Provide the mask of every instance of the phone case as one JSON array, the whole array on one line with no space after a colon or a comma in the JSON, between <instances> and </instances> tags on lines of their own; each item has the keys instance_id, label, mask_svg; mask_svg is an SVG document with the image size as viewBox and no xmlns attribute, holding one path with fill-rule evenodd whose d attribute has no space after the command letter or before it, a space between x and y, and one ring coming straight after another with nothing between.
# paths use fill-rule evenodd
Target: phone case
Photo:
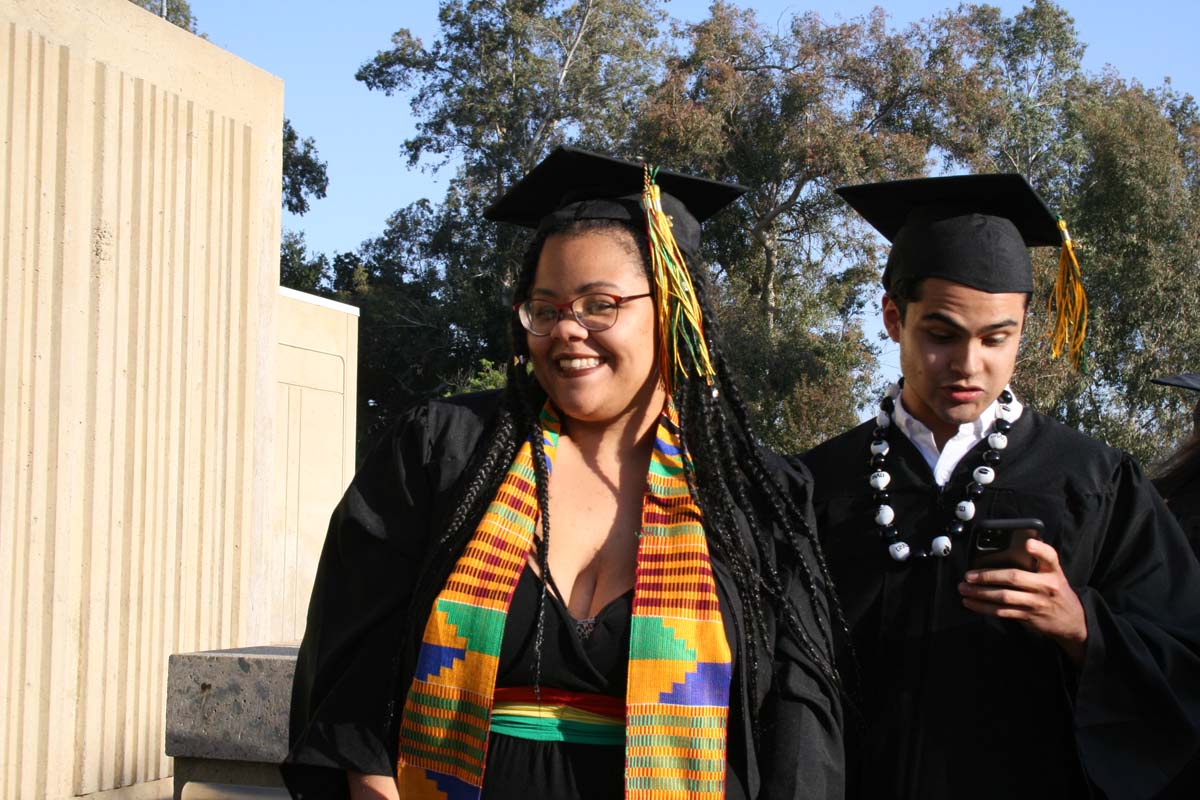
<instances>
[{"instance_id":1,"label":"phone case","mask_svg":"<svg viewBox=\"0 0 1200 800\"><path fill-rule=\"evenodd\" d=\"M1017 568L1032 571L1037 571L1037 559L1025 551L1025 543L1031 538L1043 539L1044 525L1041 520L1033 518L982 519L974 526L968 561L969 569L992 569Z\"/></svg>"}]
</instances>

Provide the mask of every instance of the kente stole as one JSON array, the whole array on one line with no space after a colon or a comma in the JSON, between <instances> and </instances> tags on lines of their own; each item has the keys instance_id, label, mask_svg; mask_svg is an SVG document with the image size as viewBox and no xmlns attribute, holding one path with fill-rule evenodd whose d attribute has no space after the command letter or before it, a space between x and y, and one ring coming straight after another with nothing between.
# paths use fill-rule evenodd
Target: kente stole
<instances>
[{"instance_id":1,"label":"kente stole","mask_svg":"<svg viewBox=\"0 0 1200 800\"><path fill-rule=\"evenodd\" d=\"M669 401L659 421L647 478L637 556L625 712L625 797L629 800L717 800L724 797L727 719L732 660L722 621L700 510L687 488L676 411ZM405 702L401 728L397 781L402 800L477 800L481 791L500 650L508 609L527 558L534 548L538 516L532 446L525 442L433 606L423 636L413 681ZM560 430L560 423L548 402L541 413L547 466L552 467Z\"/></svg>"}]
</instances>

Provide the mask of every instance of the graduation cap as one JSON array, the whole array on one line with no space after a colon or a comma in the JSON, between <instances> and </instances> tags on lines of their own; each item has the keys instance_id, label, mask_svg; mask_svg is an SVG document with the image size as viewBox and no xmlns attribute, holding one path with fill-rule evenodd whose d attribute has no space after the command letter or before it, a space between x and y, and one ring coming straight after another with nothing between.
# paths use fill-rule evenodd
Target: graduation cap
<instances>
[{"instance_id":1,"label":"graduation cap","mask_svg":"<svg viewBox=\"0 0 1200 800\"><path fill-rule=\"evenodd\" d=\"M1061 246L1059 274L1050 304L1055 320L1051 351L1056 357L1065 347L1078 367L1086 328L1087 305L1074 249L1064 223L1020 174L988 174L914 179L841 187L836 190L861 216L893 244L881 282L889 293L898 283L933 277L949 280L990 293L1033 292L1032 264L1027 247Z\"/></svg>"},{"instance_id":2,"label":"graduation cap","mask_svg":"<svg viewBox=\"0 0 1200 800\"><path fill-rule=\"evenodd\" d=\"M1175 375L1169 375L1151 379L1151 383L1200 392L1200 374L1188 372ZM1193 435L1200 435L1200 399L1193 410Z\"/></svg>"},{"instance_id":3,"label":"graduation cap","mask_svg":"<svg viewBox=\"0 0 1200 800\"><path fill-rule=\"evenodd\" d=\"M638 226L646 222L646 211L643 204L646 180L646 164L623 160L563 145L554 150L484 212L485 219L538 229L577 219L609 219L630 222ZM662 209L669 219L675 240L684 252L696 254L700 243L700 224L731 203L747 191L745 187L682 174L664 169L653 170L653 183L659 187Z\"/></svg>"},{"instance_id":4,"label":"graduation cap","mask_svg":"<svg viewBox=\"0 0 1200 800\"><path fill-rule=\"evenodd\" d=\"M1156 384L1186 389L1200 392L1200 374L1188 372L1175 375L1171 375L1159 377L1151 379L1151 382Z\"/></svg>"},{"instance_id":5,"label":"graduation cap","mask_svg":"<svg viewBox=\"0 0 1200 800\"><path fill-rule=\"evenodd\" d=\"M669 395L679 379L695 376L710 384L715 374L704 335L702 314L684 255L699 253L701 223L745 193L745 187L687 175L569 147L558 147L485 211L484 218L544 231L574 220L595 219L618 220L647 230L658 320L660 372Z\"/></svg>"}]
</instances>

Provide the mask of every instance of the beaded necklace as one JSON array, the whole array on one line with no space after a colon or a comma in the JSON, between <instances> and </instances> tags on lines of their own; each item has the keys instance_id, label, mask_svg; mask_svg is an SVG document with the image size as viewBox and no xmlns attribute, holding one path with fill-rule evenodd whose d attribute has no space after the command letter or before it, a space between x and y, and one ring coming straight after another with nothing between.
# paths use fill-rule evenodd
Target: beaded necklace
<instances>
[{"instance_id":1,"label":"beaded necklace","mask_svg":"<svg viewBox=\"0 0 1200 800\"><path fill-rule=\"evenodd\" d=\"M1014 412L1011 406L1014 397L1007 388L999 394L1000 405L991 428L986 437L988 448L983 455L984 465L977 467L972 474L973 479L967 486L965 498L956 505L953 518L948 522L944 533L933 538L928 548L912 546L901 538L895 526L896 514L890 503L890 495L887 490L891 482L891 476L885 469L887 456L891 448L886 436L893 425L893 415L903 387L903 377L898 382L890 385L881 400L870 447L872 471L868 480L877 507L875 518L880 537L884 542L892 559L899 562L935 557L944 558L951 552L953 540L961 538L976 513L975 501L996 478L995 468L1001 460L1001 452L1008 446L1007 434L1011 429Z\"/></svg>"}]
</instances>

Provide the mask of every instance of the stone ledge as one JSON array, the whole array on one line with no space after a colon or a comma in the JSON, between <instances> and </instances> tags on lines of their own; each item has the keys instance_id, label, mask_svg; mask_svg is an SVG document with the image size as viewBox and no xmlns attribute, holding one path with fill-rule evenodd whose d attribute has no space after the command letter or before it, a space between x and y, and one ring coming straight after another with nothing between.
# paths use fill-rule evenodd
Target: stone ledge
<instances>
[{"instance_id":1,"label":"stone ledge","mask_svg":"<svg viewBox=\"0 0 1200 800\"><path fill-rule=\"evenodd\" d=\"M291 646L261 646L170 655L169 659L166 710L166 755L181 758L278 764L287 754L289 706L297 649Z\"/></svg>"}]
</instances>

